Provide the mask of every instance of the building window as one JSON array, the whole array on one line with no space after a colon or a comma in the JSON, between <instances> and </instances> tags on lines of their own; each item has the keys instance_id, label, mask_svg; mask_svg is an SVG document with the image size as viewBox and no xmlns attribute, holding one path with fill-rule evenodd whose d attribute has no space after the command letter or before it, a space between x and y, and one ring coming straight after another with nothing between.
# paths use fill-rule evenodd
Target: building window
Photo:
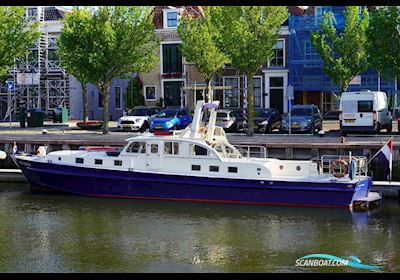
<instances>
[{"instance_id":1,"label":"building window","mask_svg":"<svg viewBox=\"0 0 400 280\"><path fill-rule=\"evenodd\" d=\"M179 44L163 44L162 46L162 50L163 58L162 56L163 64L163 73L182 73L182 56L180 51L178 47Z\"/></svg>"},{"instance_id":2,"label":"building window","mask_svg":"<svg viewBox=\"0 0 400 280\"><path fill-rule=\"evenodd\" d=\"M233 88L228 90L224 90L224 106L227 107L231 107L238 108L239 106L239 93L238 89L239 85L239 78L235 77L231 78L224 78L224 86L230 86Z\"/></svg>"},{"instance_id":3,"label":"building window","mask_svg":"<svg viewBox=\"0 0 400 280\"><path fill-rule=\"evenodd\" d=\"M114 165L117 166L122 166L122 160L114 160Z\"/></svg>"},{"instance_id":4,"label":"building window","mask_svg":"<svg viewBox=\"0 0 400 280\"><path fill-rule=\"evenodd\" d=\"M145 95L145 99L148 100L156 100L156 87L154 86L146 86L144 87Z\"/></svg>"},{"instance_id":5,"label":"building window","mask_svg":"<svg viewBox=\"0 0 400 280\"><path fill-rule=\"evenodd\" d=\"M38 12L37 8L28 8L27 11L27 19L30 20L36 20L37 18Z\"/></svg>"},{"instance_id":6,"label":"building window","mask_svg":"<svg viewBox=\"0 0 400 280\"><path fill-rule=\"evenodd\" d=\"M82 163L84 163L84 159L82 158L76 158L76 163L84 164Z\"/></svg>"},{"instance_id":7,"label":"building window","mask_svg":"<svg viewBox=\"0 0 400 280\"><path fill-rule=\"evenodd\" d=\"M120 109L122 108L121 99L122 101L121 96L121 87L115 87L115 107L116 109Z\"/></svg>"},{"instance_id":8,"label":"building window","mask_svg":"<svg viewBox=\"0 0 400 280\"><path fill-rule=\"evenodd\" d=\"M304 65L305 68L309 68L320 67L321 64L319 60L319 57L315 49L312 45L311 41L306 41L305 43L305 47L304 51L305 55L305 60L311 62L306 62Z\"/></svg>"},{"instance_id":9,"label":"building window","mask_svg":"<svg viewBox=\"0 0 400 280\"><path fill-rule=\"evenodd\" d=\"M179 20L180 15L179 14L179 10L175 9L169 9L163 11L163 24L164 28L177 28Z\"/></svg>"},{"instance_id":10,"label":"building window","mask_svg":"<svg viewBox=\"0 0 400 280\"><path fill-rule=\"evenodd\" d=\"M102 159L95 159L95 165L102 165L103 161Z\"/></svg>"},{"instance_id":11,"label":"building window","mask_svg":"<svg viewBox=\"0 0 400 280\"><path fill-rule=\"evenodd\" d=\"M58 49L49 49L48 52L48 64L49 68L57 68L59 64L59 53Z\"/></svg>"},{"instance_id":12,"label":"building window","mask_svg":"<svg viewBox=\"0 0 400 280\"><path fill-rule=\"evenodd\" d=\"M48 47L52 48L56 48L57 46L57 37L49 37L48 40Z\"/></svg>"},{"instance_id":13,"label":"building window","mask_svg":"<svg viewBox=\"0 0 400 280\"><path fill-rule=\"evenodd\" d=\"M99 109L102 109L103 107L103 98L100 92L98 94L99 99L98 100L98 105Z\"/></svg>"},{"instance_id":14,"label":"building window","mask_svg":"<svg viewBox=\"0 0 400 280\"><path fill-rule=\"evenodd\" d=\"M262 105L262 88L261 86L262 82L261 77L256 77L258 78L253 78L253 85L254 103L254 107L261 107Z\"/></svg>"},{"instance_id":15,"label":"building window","mask_svg":"<svg viewBox=\"0 0 400 280\"><path fill-rule=\"evenodd\" d=\"M283 67L285 66L284 55L284 40L282 39L279 40L278 39L273 48L273 57L269 62L269 67Z\"/></svg>"},{"instance_id":16,"label":"building window","mask_svg":"<svg viewBox=\"0 0 400 280\"><path fill-rule=\"evenodd\" d=\"M192 165L191 168L193 171L200 171L201 170L201 166L199 165Z\"/></svg>"},{"instance_id":17,"label":"building window","mask_svg":"<svg viewBox=\"0 0 400 280\"><path fill-rule=\"evenodd\" d=\"M167 27L177 27L178 23L178 13L176 12L167 12Z\"/></svg>"}]
</instances>

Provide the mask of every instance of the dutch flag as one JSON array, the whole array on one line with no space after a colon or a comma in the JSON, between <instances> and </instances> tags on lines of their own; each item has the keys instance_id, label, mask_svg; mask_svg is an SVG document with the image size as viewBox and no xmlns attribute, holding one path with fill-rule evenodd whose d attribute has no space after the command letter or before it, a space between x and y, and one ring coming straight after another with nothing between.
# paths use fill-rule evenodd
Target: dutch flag
<instances>
[{"instance_id":1,"label":"dutch flag","mask_svg":"<svg viewBox=\"0 0 400 280\"><path fill-rule=\"evenodd\" d=\"M388 141L375 155L379 160L381 163L383 167L388 180L391 181L392 177L392 161L393 141L393 137L391 137Z\"/></svg>"}]
</instances>

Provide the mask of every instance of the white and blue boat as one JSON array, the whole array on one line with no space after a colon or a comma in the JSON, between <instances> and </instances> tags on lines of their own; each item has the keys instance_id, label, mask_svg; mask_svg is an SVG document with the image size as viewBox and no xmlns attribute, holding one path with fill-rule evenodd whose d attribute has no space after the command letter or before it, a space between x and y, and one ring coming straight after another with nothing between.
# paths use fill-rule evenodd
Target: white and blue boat
<instances>
[{"instance_id":1,"label":"white and blue boat","mask_svg":"<svg viewBox=\"0 0 400 280\"><path fill-rule=\"evenodd\" d=\"M371 191L371 178L366 176L362 158L351 157L322 159L322 164L313 161L283 160L272 158L253 158L243 156L238 149L229 143L222 128L215 126L216 112L220 102L205 103L198 100L192 124L184 130L170 133L147 133L127 139L127 143L121 151L116 151L111 148L88 148L84 150L70 150L54 151L47 154L41 149L38 155L21 154L12 156L30 183L32 191L57 191L96 197L103 197L149 199L247 204L270 204L300 206L343 207L351 208L361 204L375 203L382 198L379 194ZM206 126L203 121L205 111L209 112L209 120Z\"/></svg>"}]
</instances>

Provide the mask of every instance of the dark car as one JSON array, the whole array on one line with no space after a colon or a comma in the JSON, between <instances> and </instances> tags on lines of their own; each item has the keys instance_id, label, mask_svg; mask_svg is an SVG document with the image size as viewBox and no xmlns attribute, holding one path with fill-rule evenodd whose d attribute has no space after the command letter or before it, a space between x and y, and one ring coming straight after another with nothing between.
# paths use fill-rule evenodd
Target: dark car
<instances>
[{"instance_id":1,"label":"dark car","mask_svg":"<svg viewBox=\"0 0 400 280\"><path fill-rule=\"evenodd\" d=\"M316 105L310 104L312 105L296 105L292 107L291 114L291 132L302 132L314 134L318 131L322 130L322 126L323 120L321 113ZM289 132L289 116L285 115L282 121L281 132L285 133Z\"/></svg>"},{"instance_id":2,"label":"dark car","mask_svg":"<svg viewBox=\"0 0 400 280\"><path fill-rule=\"evenodd\" d=\"M261 133L270 133L275 129L280 129L282 120L282 117L278 110L273 108L266 109L260 108L256 108L254 114L254 124L255 131L257 131Z\"/></svg>"},{"instance_id":3,"label":"dark car","mask_svg":"<svg viewBox=\"0 0 400 280\"><path fill-rule=\"evenodd\" d=\"M164 131L174 130L178 130L186 128L186 126L192 122L190 115L183 109L165 109L160 112L157 115L151 122L150 131L155 131L159 130Z\"/></svg>"},{"instance_id":4,"label":"dark car","mask_svg":"<svg viewBox=\"0 0 400 280\"><path fill-rule=\"evenodd\" d=\"M331 110L333 111L328 111L328 112L324 114L323 118L325 119L323 120L339 120L339 112L341 111L337 110Z\"/></svg>"},{"instance_id":5,"label":"dark car","mask_svg":"<svg viewBox=\"0 0 400 280\"><path fill-rule=\"evenodd\" d=\"M238 132L240 131L245 132L247 129L247 119L242 112L238 111L239 110L226 109L222 109L217 111L216 122L216 126L220 126L221 127L227 132Z\"/></svg>"}]
</instances>

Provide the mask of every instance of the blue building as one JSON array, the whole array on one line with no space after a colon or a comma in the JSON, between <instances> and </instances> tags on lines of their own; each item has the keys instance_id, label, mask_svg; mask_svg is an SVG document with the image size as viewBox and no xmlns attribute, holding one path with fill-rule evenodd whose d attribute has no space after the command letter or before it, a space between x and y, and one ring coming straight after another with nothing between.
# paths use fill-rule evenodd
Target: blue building
<instances>
[{"instance_id":1,"label":"blue building","mask_svg":"<svg viewBox=\"0 0 400 280\"><path fill-rule=\"evenodd\" d=\"M129 81L126 79L113 79L110 86L109 108L110 120L114 121L123 115L123 110L126 108L125 103L125 96ZM83 120L83 102L81 90L81 84L75 77L71 77L70 83L71 91L71 98L70 113L71 119L78 120ZM103 105L101 96L96 86L92 84L87 84L87 92L89 107L89 120L103 120Z\"/></svg>"},{"instance_id":2,"label":"blue building","mask_svg":"<svg viewBox=\"0 0 400 280\"><path fill-rule=\"evenodd\" d=\"M320 30L320 25L322 21L324 13L329 11L333 13L334 17L334 23L337 30L342 31L345 25L343 12L346 6L309 6L303 15L299 16L294 15L290 15L289 20L289 53L288 57L289 71L289 85L292 85L294 89L294 100L295 104L315 104L324 112L338 108L339 100L338 94L340 90L339 86L332 81L323 71L323 63L316 51L311 42L311 32ZM365 89L385 91L388 95L394 95L396 91L395 81L386 81L379 76L377 72L372 69L368 69L367 71L354 78L347 89L349 91ZM364 7L360 5L360 14Z\"/></svg>"}]
</instances>

